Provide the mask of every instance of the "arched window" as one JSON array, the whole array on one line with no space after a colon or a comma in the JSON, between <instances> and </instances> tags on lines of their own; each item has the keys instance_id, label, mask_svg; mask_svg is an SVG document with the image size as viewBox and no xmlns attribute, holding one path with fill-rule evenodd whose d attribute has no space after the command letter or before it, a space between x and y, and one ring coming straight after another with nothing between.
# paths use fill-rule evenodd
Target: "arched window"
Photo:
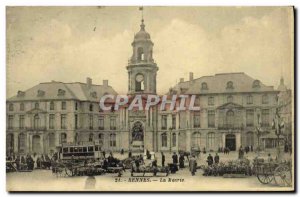
<instances>
[{"instance_id":1,"label":"arched window","mask_svg":"<svg viewBox=\"0 0 300 197\"><path fill-rule=\"evenodd\" d=\"M164 132L161 136L162 147L167 147L167 134L165 133Z\"/></svg>"},{"instance_id":2,"label":"arched window","mask_svg":"<svg viewBox=\"0 0 300 197\"><path fill-rule=\"evenodd\" d=\"M229 103L233 102L233 96L229 95L228 97L227 95L227 103Z\"/></svg>"},{"instance_id":3,"label":"arched window","mask_svg":"<svg viewBox=\"0 0 300 197\"><path fill-rule=\"evenodd\" d=\"M226 90L227 89L233 89L234 87L233 88L233 83L234 82L231 81L227 82Z\"/></svg>"},{"instance_id":4,"label":"arched window","mask_svg":"<svg viewBox=\"0 0 300 197\"><path fill-rule=\"evenodd\" d=\"M207 136L207 144L208 146L207 145L208 150L213 150L214 149L215 141L215 133L211 132L212 133L208 133Z\"/></svg>"},{"instance_id":5,"label":"arched window","mask_svg":"<svg viewBox=\"0 0 300 197\"><path fill-rule=\"evenodd\" d=\"M49 137L48 135L49 139L49 148L54 148L55 146L55 134L53 133L49 133Z\"/></svg>"},{"instance_id":6,"label":"arched window","mask_svg":"<svg viewBox=\"0 0 300 197\"><path fill-rule=\"evenodd\" d=\"M101 147L103 146L104 138L104 134L103 133L99 133L98 137L99 143Z\"/></svg>"},{"instance_id":7,"label":"arched window","mask_svg":"<svg viewBox=\"0 0 300 197\"><path fill-rule=\"evenodd\" d=\"M263 95L262 98L262 104L268 104L269 101L268 96L269 95Z\"/></svg>"},{"instance_id":8,"label":"arched window","mask_svg":"<svg viewBox=\"0 0 300 197\"><path fill-rule=\"evenodd\" d=\"M14 107L12 103L10 103L9 106L9 111L13 111L14 109Z\"/></svg>"},{"instance_id":9,"label":"arched window","mask_svg":"<svg viewBox=\"0 0 300 197\"><path fill-rule=\"evenodd\" d=\"M94 135L95 134L91 133L89 135L89 142L93 142L94 140Z\"/></svg>"},{"instance_id":10,"label":"arched window","mask_svg":"<svg viewBox=\"0 0 300 197\"><path fill-rule=\"evenodd\" d=\"M172 136L172 147L176 147L176 142L177 144L176 139L176 133L173 133Z\"/></svg>"},{"instance_id":11,"label":"arched window","mask_svg":"<svg viewBox=\"0 0 300 197\"><path fill-rule=\"evenodd\" d=\"M230 111L227 112L226 115L227 128L233 128L234 124L234 112L230 110Z\"/></svg>"},{"instance_id":12,"label":"arched window","mask_svg":"<svg viewBox=\"0 0 300 197\"><path fill-rule=\"evenodd\" d=\"M110 134L110 147L116 147L116 134Z\"/></svg>"},{"instance_id":13,"label":"arched window","mask_svg":"<svg viewBox=\"0 0 300 197\"><path fill-rule=\"evenodd\" d=\"M206 82L203 82L201 85L201 90L208 90L208 86Z\"/></svg>"},{"instance_id":14,"label":"arched window","mask_svg":"<svg viewBox=\"0 0 300 197\"><path fill-rule=\"evenodd\" d=\"M38 109L39 107L39 103L35 103L35 109Z\"/></svg>"},{"instance_id":15,"label":"arched window","mask_svg":"<svg viewBox=\"0 0 300 197\"><path fill-rule=\"evenodd\" d=\"M40 119L38 114L37 114L35 115L34 116L34 127L35 129L39 128Z\"/></svg>"},{"instance_id":16,"label":"arched window","mask_svg":"<svg viewBox=\"0 0 300 197\"><path fill-rule=\"evenodd\" d=\"M65 133L61 133L60 138L60 143L62 144L67 142L67 134Z\"/></svg>"},{"instance_id":17,"label":"arched window","mask_svg":"<svg viewBox=\"0 0 300 197\"><path fill-rule=\"evenodd\" d=\"M192 136L192 146L195 147L199 147L200 149L200 143L201 145L200 139L201 141L201 136L200 132L194 132Z\"/></svg>"},{"instance_id":18,"label":"arched window","mask_svg":"<svg viewBox=\"0 0 300 197\"><path fill-rule=\"evenodd\" d=\"M26 148L26 143L25 145L26 141L25 140L26 138L24 133L20 133L22 134L19 134L18 139L18 149L19 153L24 153Z\"/></svg>"},{"instance_id":19,"label":"arched window","mask_svg":"<svg viewBox=\"0 0 300 197\"><path fill-rule=\"evenodd\" d=\"M144 60L144 52L142 47L139 47L137 53L138 51L138 60L141 61L139 60Z\"/></svg>"},{"instance_id":20,"label":"arched window","mask_svg":"<svg viewBox=\"0 0 300 197\"><path fill-rule=\"evenodd\" d=\"M52 100L50 103L50 110L54 110L54 102Z\"/></svg>"},{"instance_id":21,"label":"arched window","mask_svg":"<svg viewBox=\"0 0 300 197\"><path fill-rule=\"evenodd\" d=\"M25 110L24 103L20 103L20 111L24 111Z\"/></svg>"},{"instance_id":22,"label":"arched window","mask_svg":"<svg viewBox=\"0 0 300 197\"><path fill-rule=\"evenodd\" d=\"M14 135L12 134L8 134L6 137L6 143L7 153L10 154L14 152Z\"/></svg>"}]
</instances>

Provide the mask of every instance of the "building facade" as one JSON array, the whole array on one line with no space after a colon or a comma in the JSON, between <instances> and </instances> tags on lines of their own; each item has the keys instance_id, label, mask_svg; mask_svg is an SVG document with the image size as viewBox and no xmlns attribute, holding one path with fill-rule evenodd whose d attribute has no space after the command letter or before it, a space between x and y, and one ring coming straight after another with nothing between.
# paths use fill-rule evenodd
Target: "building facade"
<instances>
[{"instance_id":1,"label":"building facade","mask_svg":"<svg viewBox=\"0 0 300 197\"><path fill-rule=\"evenodd\" d=\"M7 99L7 153L49 153L54 152L56 147L66 143L72 143L91 142L101 144L103 150L119 151L123 150L142 151L146 149L153 151L189 151L193 148L199 148L209 150L216 150L221 147L227 147L235 151L241 146L259 146L260 137L257 133L258 129L264 132L269 132L276 111L278 91L271 86L266 86L260 81L252 78L244 73L231 73L217 74L213 76L206 76L195 79L192 72L188 81L182 80L168 91L169 96L176 94L196 95L196 105L201 107L199 111L184 110L180 111L172 110L159 110L160 106L154 106L145 111L129 110L125 107L118 110L101 111L99 107L99 99L106 94L117 94L113 88L108 85L108 81L104 80L103 85L93 85L89 77L86 83L68 83L56 82L42 83L24 92L20 91L14 97ZM153 57L153 43L145 28L144 20L142 20L139 33L135 34L132 44L133 53L127 65L128 79L128 96L140 95L144 97L148 95L156 95L156 77L159 69Z\"/></svg>"}]
</instances>

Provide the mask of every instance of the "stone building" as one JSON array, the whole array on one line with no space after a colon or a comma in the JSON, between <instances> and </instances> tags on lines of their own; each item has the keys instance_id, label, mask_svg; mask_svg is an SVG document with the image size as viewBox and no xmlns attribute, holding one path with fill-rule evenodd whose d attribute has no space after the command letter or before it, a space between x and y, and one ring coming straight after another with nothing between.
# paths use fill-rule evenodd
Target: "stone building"
<instances>
[{"instance_id":1,"label":"stone building","mask_svg":"<svg viewBox=\"0 0 300 197\"><path fill-rule=\"evenodd\" d=\"M130 110L126 107L117 110L101 111L99 107L99 99L106 94L117 94L105 79L102 85L92 85L92 80L88 78L86 83L68 83L56 82L42 83L24 92L19 91L17 95L7 100L7 152L32 153L47 153L55 151L55 147L65 143L95 142L102 145L102 149L116 151L124 150L141 151L145 149L152 151L190 151L192 147L206 148L206 150L216 150L220 147L227 147L235 151L241 146L258 146L257 127L262 131L269 131L276 109L278 92L271 86L266 86L260 81L252 78L244 73L225 73L212 76L203 76L194 80L192 72L190 76L188 81L182 80L169 90L169 95L178 94L197 95L196 105L200 106L200 110L196 111L159 110L159 105L152 107L147 111ZM132 44L133 53L127 65L128 79L128 96L142 95L144 99L147 95L156 95L156 79L158 68L153 56L153 43L145 28L144 20L142 20L139 33L135 34Z\"/></svg>"}]
</instances>

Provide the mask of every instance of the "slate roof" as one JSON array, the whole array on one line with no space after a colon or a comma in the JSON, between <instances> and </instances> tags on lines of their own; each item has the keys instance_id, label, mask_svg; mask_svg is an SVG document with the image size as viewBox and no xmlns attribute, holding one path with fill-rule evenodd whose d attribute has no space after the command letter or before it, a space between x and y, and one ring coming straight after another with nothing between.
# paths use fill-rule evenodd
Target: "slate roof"
<instances>
[{"instance_id":1,"label":"slate roof","mask_svg":"<svg viewBox=\"0 0 300 197\"><path fill-rule=\"evenodd\" d=\"M185 94L203 94L226 93L237 93L246 92L244 93L250 92L271 92L276 91L272 86L268 86L259 81L260 87L253 88L253 82L259 80L254 79L246 74L242 72L236 73L224 73L216 74L213 76L205 76L195 79L191 81L180 82L172 89L178 92ZM233 82L233 89L227 89L227 82ZM205 82L208 88L207 90L203 90L201 84Z\"/></svg>"},{"instance_id":2,"label":"slate roof","mask_svg":"<svg viewBox=\"0 0 300 197\"><path fill-rule=\"evenodd\" d=\"M8 99L8 101L12 101L37 100L54 100L56 99L61 100L65 100L72 99L84 101L99 101L100 97L106 93L116 95L117 93L111 86L97 85L92 84L89 89L87 84L78 82L70 83L66 83L54 81L50 82L41 83L23 92L20 91L20 93ZM44 91L43 95L38 96L38 90ZM63 96L58 94L59 90L62 90Z\"/></svg>"}]
</instances>

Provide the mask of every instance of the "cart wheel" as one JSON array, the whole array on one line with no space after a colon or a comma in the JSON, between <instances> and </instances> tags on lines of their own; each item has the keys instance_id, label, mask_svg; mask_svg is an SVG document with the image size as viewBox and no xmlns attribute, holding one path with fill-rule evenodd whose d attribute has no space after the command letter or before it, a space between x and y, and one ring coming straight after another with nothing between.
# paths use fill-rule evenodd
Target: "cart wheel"
<instances>
[{"instance_id":1,"label":"cart wheel","mask_svg":"<svg viewBox=\"0 0 300 197\"><path fill-rule=\"evenodd\" d=\"M70 176L74 176L74 171L71 167L71 169L67 168L65 168L65 172L67 176L72 177Z\"/></svg>"},{"instance_id":2,"label":"cart wheel","mask_svg":"<svg viewBox=\"0 0 300 197\"><path fill-rule=\"evenodd\" d=\"M282 166L278 166L275 170L274 175L275 183L280 186L283 187L290 187L292 184L292 176L290 168L286 165L280 165Z\"/></svg>"},{"instance_id":3,"label":"cart wheel","mask_svg":"<svg viewBox=\"0 0 300 197\"><path fill-rule=\"evenodd\" d=\"M273 178L273 177L267 174L258 174L257 177L259 181L263 184L267 184L271 182Z\"/></svg>"}]
</instances>

